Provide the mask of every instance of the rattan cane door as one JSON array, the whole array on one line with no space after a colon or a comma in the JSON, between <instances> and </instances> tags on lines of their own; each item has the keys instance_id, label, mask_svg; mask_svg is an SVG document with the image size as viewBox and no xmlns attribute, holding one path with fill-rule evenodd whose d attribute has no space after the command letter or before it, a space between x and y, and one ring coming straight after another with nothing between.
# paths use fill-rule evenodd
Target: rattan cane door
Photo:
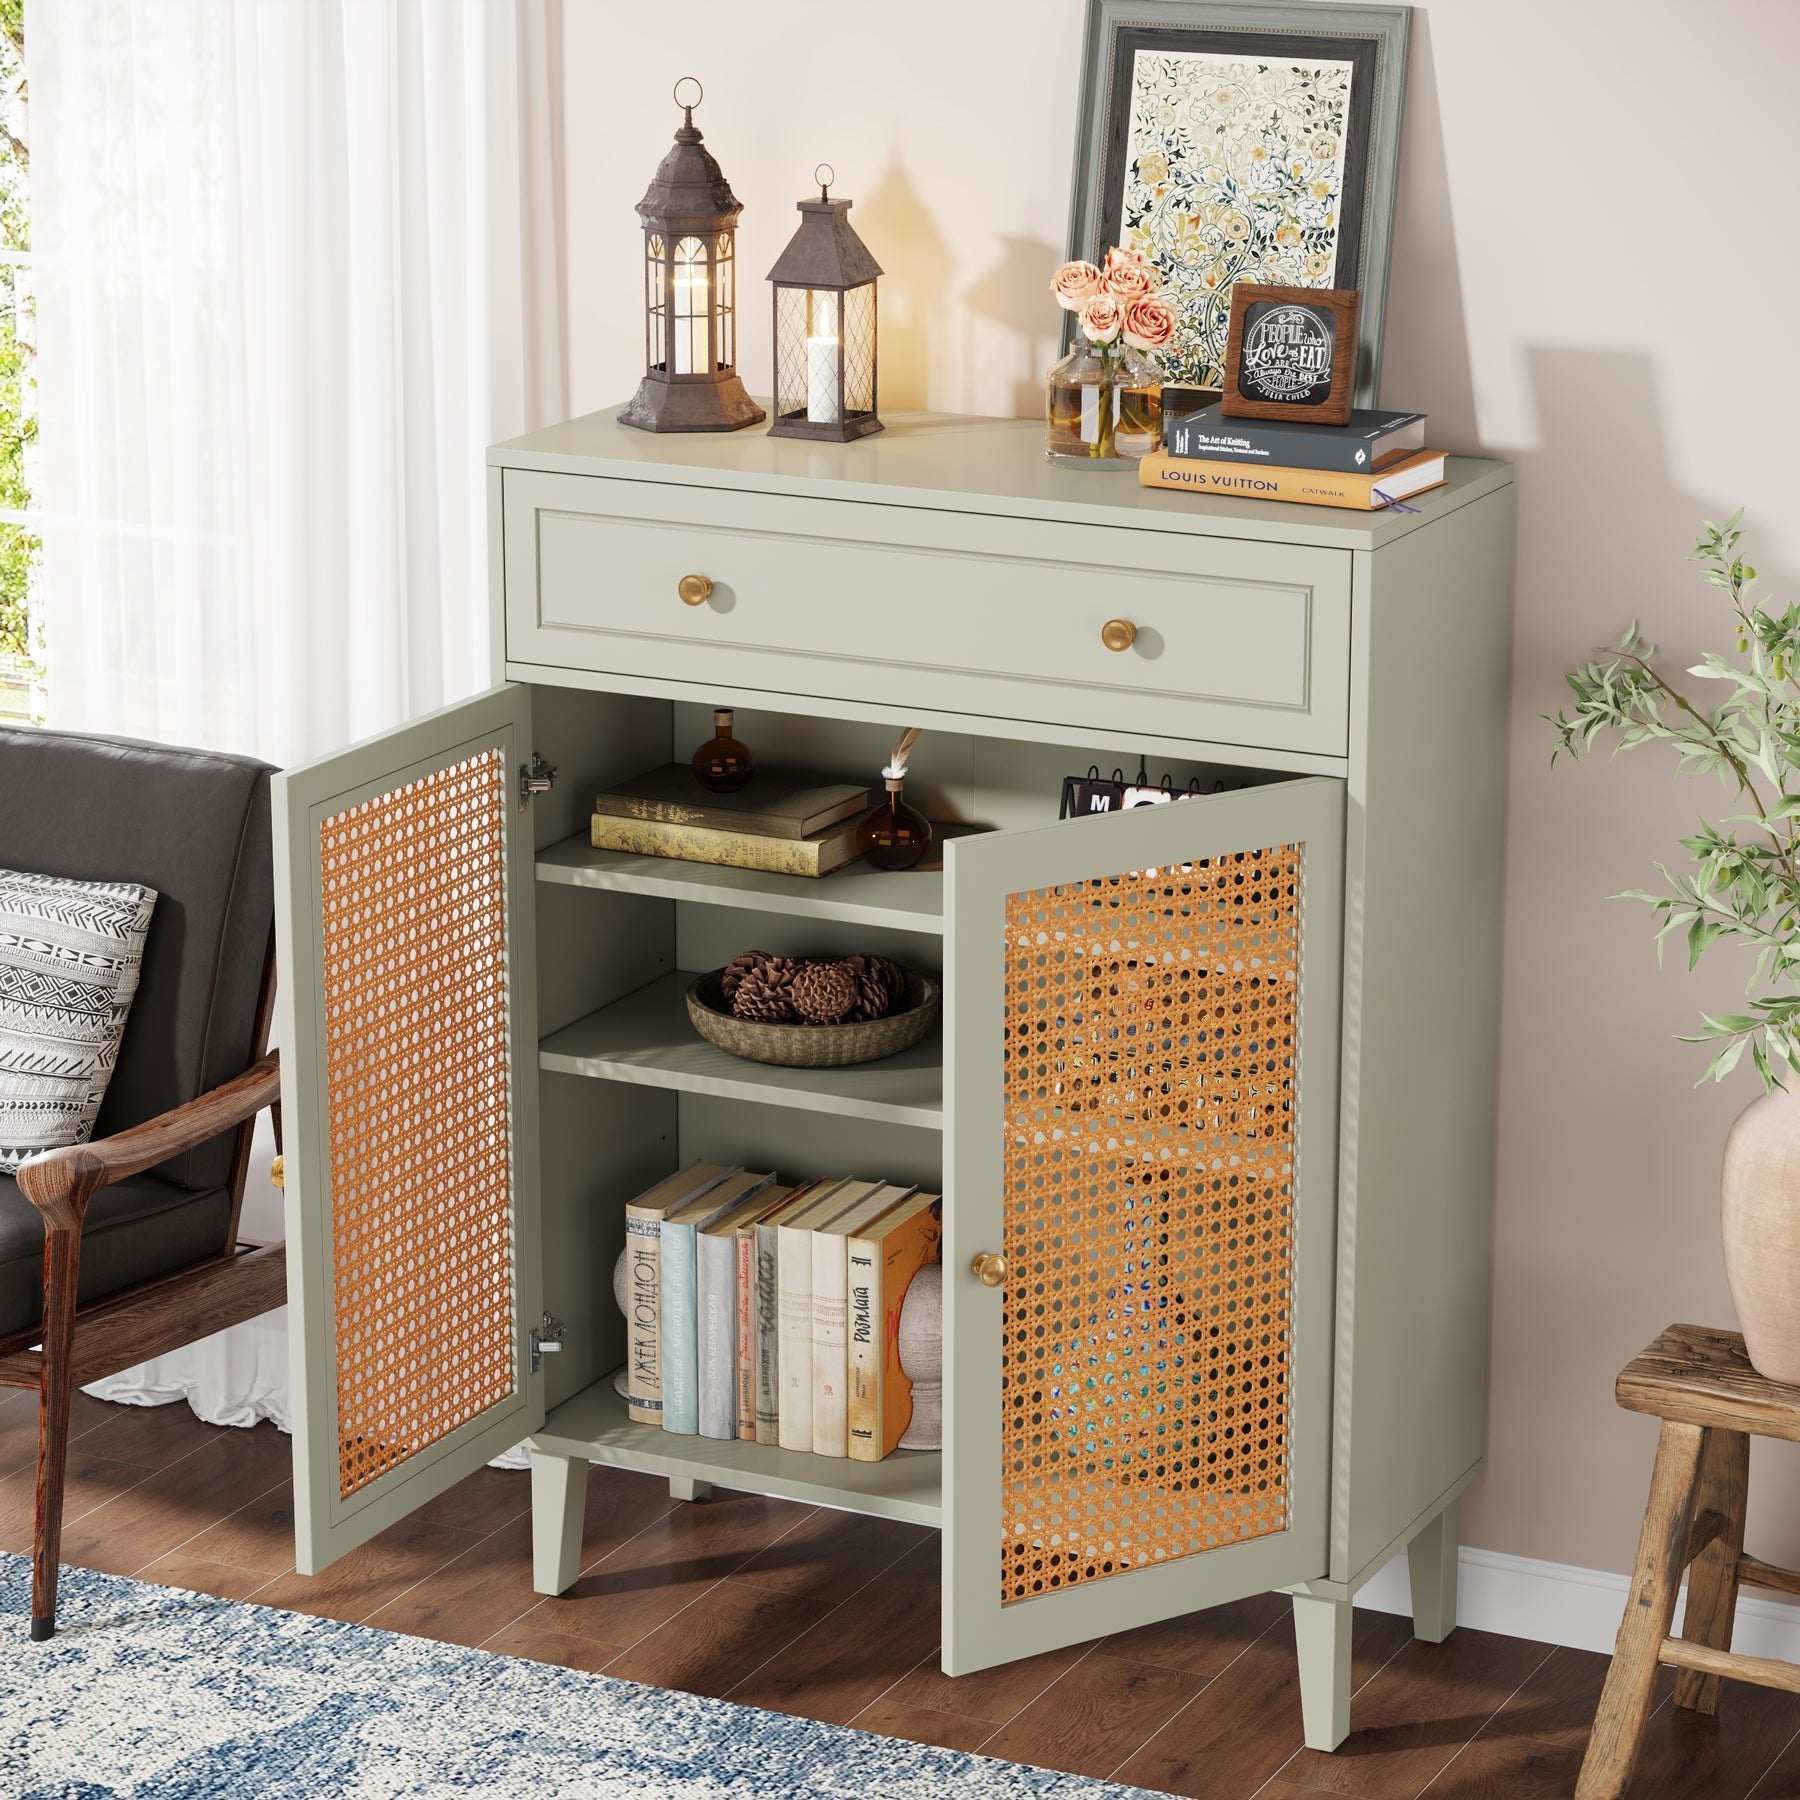
<instances>
[{"instance_id":1,"label":"rattan cane door","mask_svg":"<svg viewBox=\"0 0 1800 1800\"><path fill-rule=\"evenodd\" d=\"M1338 1097L1344 789L1338 780L1308 779L949 844L946 1092L955 1094L947 1146L944 1668L955 1675L1326 1573ZM999 1285L983 1285L972 1259L1003 1255Z\"/></svg>"},{"instance_id":2,"label":"rattan cane door","mask_svg":"<svg viewBox=\"0 0 1800 1800\"><path fill-rule=\"evenodd\" d=\"M298 1569L311 1574L433 1497L543 1422L543 1380L530 1369L529 1327L540 1318L531 818L519 801L519 768L530 758L529 688L503 687L275 779L278 934Z\"/></svg>"}]
</instances>

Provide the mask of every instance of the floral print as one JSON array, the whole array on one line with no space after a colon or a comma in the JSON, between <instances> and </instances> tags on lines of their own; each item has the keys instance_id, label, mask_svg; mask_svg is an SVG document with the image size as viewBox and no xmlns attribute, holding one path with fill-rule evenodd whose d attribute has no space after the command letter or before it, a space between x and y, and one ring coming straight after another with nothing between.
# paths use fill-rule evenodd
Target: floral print
<instances>
[{"instance_id":1,"label":"floral print","mask_svg":"<svg viewBox=\"0 0 1800 1800\"><path fill-rule=\"evenodd\" d=\"M1221 386L1232 282L1240 278L1287 285L1329 286L1336 267L1352 68L1348 61L1313 59L1285 62L1198 52L1138 49L1132 79L1120 237L1152 266L1159 291L1175 306L1182 327L1161 357L1169 381L1194 386Z\"/></svg>"}]
</instances>

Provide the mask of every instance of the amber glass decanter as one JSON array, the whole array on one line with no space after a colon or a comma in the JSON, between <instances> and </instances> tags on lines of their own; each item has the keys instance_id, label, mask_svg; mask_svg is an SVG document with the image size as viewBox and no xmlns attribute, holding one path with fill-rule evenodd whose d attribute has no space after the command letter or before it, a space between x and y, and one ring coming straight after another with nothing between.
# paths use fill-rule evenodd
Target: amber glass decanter
<instances>
[{"instance_id":1,"label":"amber glass decanter","mask_svg":"<svg viewBox=\"0 0 1800 1800\"><path fill-rule=\"evenodd\" d=\"M886 775L886 799L865 816L860 825L858 839L864 860L876 868L893 871L911 869L923 858L933 842L933 826L923 814L904 800L904 775Z\"/></svg>"},{"instance_id":2,"label":"amber glass decanter","mask_svg":"<svg viewBox=\"0 0 1800 1800\"><path fill-rule=\"evenodd\" d=\"M754 757L750 749L733 735L734 711L728 707L714 710L715 736L697 749L691 765L696 778L711 791L724 793L738 791L749 782L755 771Z\"/></svg>"},{"instance_id":3,"label":"amber glass decanter","mask_svg":"<svg viewBox=\"0 0 1800 1800\"><path fill-rule=\"evenodd\" d=\"M1099 347L1083 340L1049 371L1046 455L1051 462L1114 467L1133 463L1157 447L1160 435L1161 377L1150 357L1128 346Z\"/></svg>"}]
</instances>

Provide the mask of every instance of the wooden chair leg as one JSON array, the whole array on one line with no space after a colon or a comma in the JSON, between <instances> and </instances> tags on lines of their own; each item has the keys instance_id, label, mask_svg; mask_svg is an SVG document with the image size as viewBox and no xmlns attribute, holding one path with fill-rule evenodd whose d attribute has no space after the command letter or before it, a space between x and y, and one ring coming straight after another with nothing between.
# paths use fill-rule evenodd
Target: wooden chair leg
<instances>
[{"instance_id":1,"label":"wooden chair leg","mask_svg":"<svg viewBox=\"0 0 1800 1800\"><path fill-rule=\"evenodd\" d=\"M31 1640L44 1642L54 1634L57 1598L60 1542L72 1389L72 1353L80 1242L78 1233L52 1228L46 1235L32 1597Z\"/></svg>"},{"instance_id":2,"label":"wooden chair leg","mask_svg":"<svg viewBox=\"0 0 1800 1800\"><path fill-rule=\"evenodd\" d=\"M1670 1631L1686 1554L1696 1480L1709 1433L1697 1425L1663 1421L1631 1587L1576 1791L1576 1800L1617 1800L1627 1788L1650 1712L1659 1664L1658 1651Z\"/></svg>"},{"instance_id":3,"label":"wooden chair leg","mask_svg":"<svg viewBox=\"0 0 1800 1800\"><path fill-rule=\"evenodd\" d=\"M1688 1576L1688 1597L1681 1636L1686 1640L1722 1651L1730 1648L1739 1584L1739 1564L1744 1540L1750 1442L1747 1434L1712 1428L1699 1470L1694 1505L1695 1519L1712 1510L1725 1522L1719 1533L1694 1559ZM1676 1675L1674 1703L1709 1716L1717 1711L1721 1676L1683 1668Z\"/></svg>"}]
</instances>

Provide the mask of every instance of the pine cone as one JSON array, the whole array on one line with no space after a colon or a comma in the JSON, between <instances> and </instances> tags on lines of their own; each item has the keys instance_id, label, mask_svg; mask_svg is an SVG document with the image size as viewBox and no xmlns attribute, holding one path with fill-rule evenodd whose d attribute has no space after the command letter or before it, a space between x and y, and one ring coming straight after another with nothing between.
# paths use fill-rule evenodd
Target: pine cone
<instances>
[{"instance_id":1,"label":"pine cone","mask_svg":"<svg viewBox=\"0 0 1800 1800\"><path fill-rule=\"evenodd\" d=\"M857 998L849 1017L852 1022L870 1021L885 1017L892 1007L886 980L874 956L859 954L845 959L845 966L849 968L857 984Z\"/></svg>"},{"instance_id":2,"label":"pine cone","mask_svg":"<svg viewBox=\"0 0 1800 1800\"><path fill-rule=\"evenodd\" d=\"M766 951L750 950L739 955L726 966L721 975L721 986L726 1005L732 1005L740 982L749 971L779 960Z\"/></svg>"},{"instance_id":3,"label":"pine cone","mask_svg":"<svg viewBox=\"0 0 1800 1800\"><path fill-rule=\"evenodd\" d=\"M829 1024L842 1021L857 1001L857 984L854 974L840 961L806 963L794 977L791 986L792 1007L802 1020L817 1024Z\"/></svg>"},{"instance_id":4,"label":"pine cone","mask_svg":"<svg viewBox=\"0 0 1800 1800\"><path fill-rule=\"evenodd\" d=\"M902 967L890 958L877 954L870 959L877 967L887 987L890 1011L897 1009L904 1000L907 990L907 977Z\"/></svg>"},{"instance_id":5,"label":"pine cone","mask_svg":"<svg viewBox=\"0 0 1800 1800\"><path fill-rule=\"evenodd\" d=\"M760 963L743 972L738 979L731 1004L733 1012L740 1018L770 1022L792 1022L796 1016L792 999L797 966L787 957L768 956Z\"/></svg>"}]
</instances>

